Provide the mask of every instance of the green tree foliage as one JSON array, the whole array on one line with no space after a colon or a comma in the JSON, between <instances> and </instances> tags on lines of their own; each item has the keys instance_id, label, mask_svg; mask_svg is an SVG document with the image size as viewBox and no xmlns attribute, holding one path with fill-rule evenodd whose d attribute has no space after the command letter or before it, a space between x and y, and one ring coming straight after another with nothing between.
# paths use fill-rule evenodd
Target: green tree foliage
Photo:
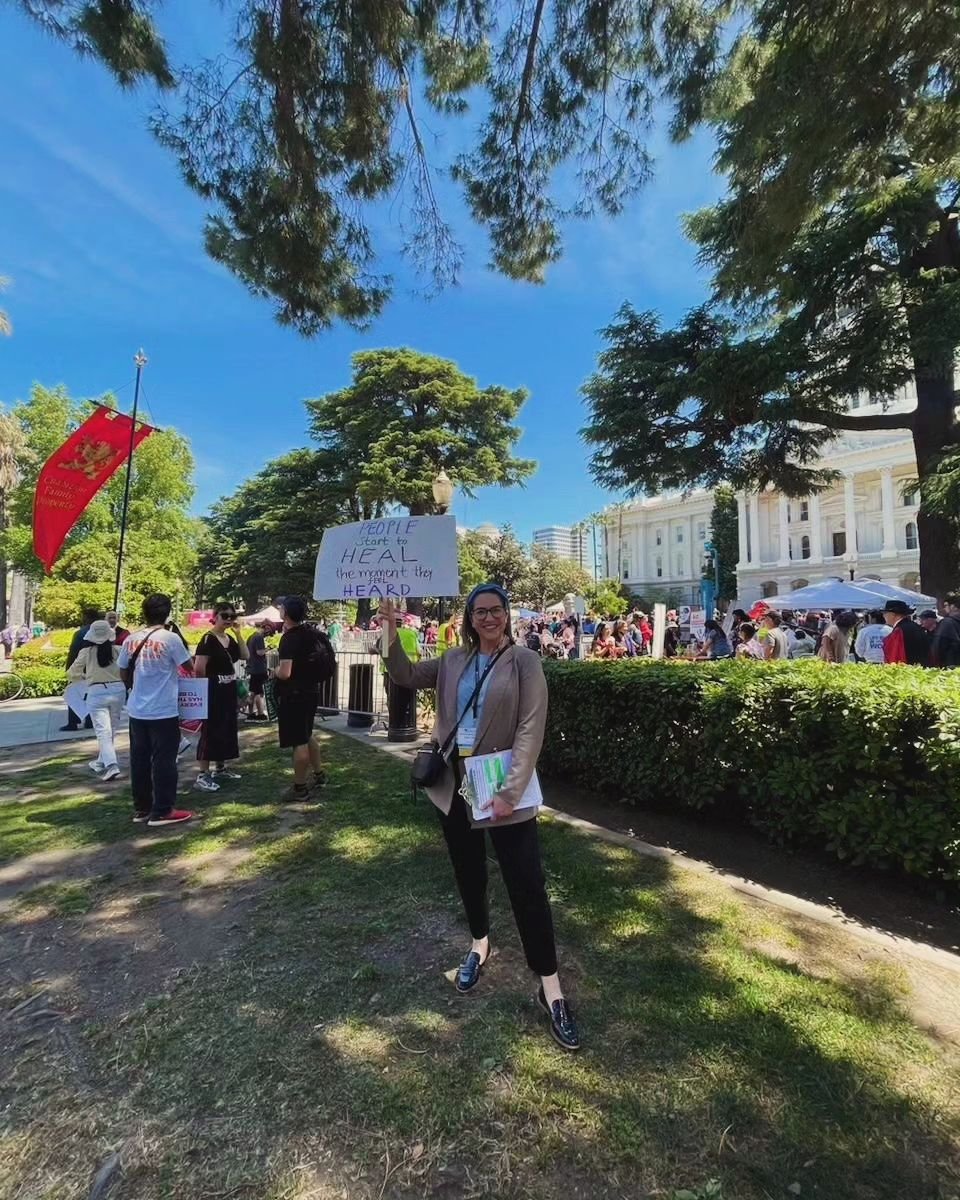
<instances>
[{"instance_id":1,"label":"green tree foliage","mask_svg":"<svg viewBox=\"0 0 960 1200\"><path fill-rule=\"evenodd\" d=\"M438 204L425 129L439 120L467 123L471 100L482 113L451 165L473 217L490 232L492 266L514 278L538 281L562 250L560 227L569 216L617 212L651 174L644 139L657 98L666 96L682 114L690 88L709 73L728 0L441 0L223 0L216 24L231 32L208 60L171 65L160 25L161 0L14 0L25 13L82 52L98 56L123 84L148 79L162 88L163 104L151 123L158 137L175 154L187 184L212 206L206 229L206 248L254 293L274 299L279 320L310 334L340 319L362 327L380 312L390 293L390 279L378 269L374 218L385 197L392 197L405 238L404 249L438 286L456 277L461 252Z\"/></svg>"},{"instance_id":2,"label":"green tree foliage","mask_svg":"<svg viewBox=\"0 0 960 1200\"><path fill-rule=\"evenodd\" d=\"M461 372L454 362L405 348L364 351L353 355L353 380L348 387L307 402L313 436L328 453L342 456L357 473L357 494L369 503L404 505L413 515L435 512L431 486L441 467L448 471L462 492L471 497L476 488L495 484L506 487L521 483L536 469L533 462L512 457L511 451L521 432L514 422L527 395L524 389L510 390L496 385L480 389L475 380Z\"/></svg>"},{"instance_id":3,"label":"green tree foliage","mask_svg":"<svg viewBox=\"0 0 960 1200\"><path fill-rule=\"evenodd\" d=\"M201 578L197 600L210 601L227 598L240 601L249 613L285 594L312 595L315 562L324 527L374 514L360 512L352 478L346 478L339 466L344 460L326 451L301 448L275 459L228 497L215 503L208 518L200 556Z\"/></svg>"},{"instance_id":4,"label":"green tree foliage","mask_svg":"<svg viewBox=\"0 0 960 1200\"><path fill-rule=\"evenodd\" d=\"M526 551L509 524L505 524L494 537L475 530L468 531L460 537L461 591L466 596L478 583L495 582L503 586L514 603L518 603L527 586L530 568L530 561Z\"/></svg>"},{"instance_id":5,"label":"green tree foliage","mask_svg":"<svg viewBox=\"0 0 960 1200\"><path fill-rule=\"evenodd\" d=\"M723 202L690 218L688 228L715 274L715 304L694 311L674 330L663 331L656 316L624 308L609 330L598 374L587 384L596 475L616 487L681 486L727 478L739 486L762 486L769 481L797 496L828 482L816 459L837 431L902 430L913 436L922 495L944 452L960 444L955 412L954 375L960 338L960 157L960 17L956 6L921 0L809 5L803 0L762 0L730 41L729 51L691 89L679 134L707 118L719 134L718 165L729 185ZM923 500L918 518L924 588L942 594L960 575L957 527ZM907 382L916 386L917 406L911 412L850 413L843 402L858 392L887 397Z\"/></svg>"},{"instance_id":6,"label":"green tree foliage","mask_svg":"<svg viewBox=\"0 0 960 1200\"><path fill-rule=\"evenodd\" d=\"M12 333L12 324L6 311L0 310L0 336L10 336ZM4 291L9 284L9 279L0 275L0 291Z\"/></svg>"},{"instance_id":7,"label":"green tree foliage","mask_svg":"<svg viewBox=\"0 0 960 1200\"><path fill-rule=\"evenodd\" d=\"M193 458L187 441L174 429L157 430L135 450L124 561L123 600L127 613L138 613L141 596L150 591L165 591L182 600L193 569L197 526L188 509L193 495ZM32 548L33 497L39 472L48 457L90 413L86 403L73 400L63 386L51 389L36 385L27 400L14 406L10 415L20 430L21 444L17 483L8 493L6 529L0 529L0 556L38 583L46 578ZM122 468L94 498L68 536L50 577L41 585L40 610L63 617L75 598L72 620L76 620L91 587L99 588L112 603L125 475ZM113 397L105 396L99 402L113 404Z\"/></svg>"},{"instance_id":8,"label":"green tree foliage","mask_svg":"<svg viewBox=\"0 0 960 1200\"><path fill-rule=\"evenodd\" d=\"M614 579L602 579L595 582L591 581L585 593L587 604L590 611L604 617L617 616L623 615L627 610L629 602L621 585Z\"/></svg>"},{"instance_id":9,"label":"green tree foliage","mask_svg":"<svg viewBox=\"0 0 960 1200\"><path fill-rule=\"evenodd\" d=\"M710 538L720 562L719 600L734 600L738 594L736 569L739 558L739 521L736 494L730 486L721 484L715 490L710 526ZM711 569L710 578L715 573Z\"/></svg>"},{"instance_id":10,"label":"green tree foliage","mask_svg":"<svg viewBox=\"0 0 960 1200\"><path fill-rule=\"evenodd\" d=\"M565 558L542 546L534 546L526 579L523 588L523 596L529 607L542 612L547 606L562 601L566 594L585 596L593 583L592 578L577 563Z\"/></svg>"}]
</instances>

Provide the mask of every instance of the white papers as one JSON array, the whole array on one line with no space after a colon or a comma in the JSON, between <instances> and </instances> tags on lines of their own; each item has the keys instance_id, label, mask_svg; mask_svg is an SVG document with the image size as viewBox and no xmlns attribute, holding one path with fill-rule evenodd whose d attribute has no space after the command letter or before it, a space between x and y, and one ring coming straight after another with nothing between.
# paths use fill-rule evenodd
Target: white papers
<instances>
[{"instance_id":1,"label":"white papers","mask_svg":"<svg viewBox=\"0 0 960 1200\"><path fill-rule=\"evenodd\" d=\"M451 515L375 519L332 527L325 530L316 563L313 597L319 600L353 600L458 595L460 591L456 526L456 518Z\"/></svg>"},{"instance_id":2,"label":"white papers","mask_svg":"<svg viewBox=\"0 0 960 1200\"><path fill-rule=\"evenodd\" d=\"M474 755L463 758L465 796L472 808L474 820L490 820L493 815L493 798L502 787L509 772L513 752L508 750L492 754ZM543 797L538 777L535 770L529 783L514 809L537 808L543 804Z\"/></svg>"},{"instance_id":3,"label":"white papers","mask_svg":"<svg viewBox=\"0 0 960 1200\"><path fill-rule=\"evenodd\" d=\"M203 678L178 677L178 695L179 717L181 721L194 721L206 719L208 715L208 680Z\"/></svg>"},{"instance_id":4,"label":"white papers","mask_svg":"<svg viewBox=\"0 0 960 1200\"><path fill-rule=\"evenodd\" d=\"M69 683L63 695L63 699L80 720L84 721L89 714L89 708L86 699L86 685L80 682Z\"/></svg>"}]
</instances>

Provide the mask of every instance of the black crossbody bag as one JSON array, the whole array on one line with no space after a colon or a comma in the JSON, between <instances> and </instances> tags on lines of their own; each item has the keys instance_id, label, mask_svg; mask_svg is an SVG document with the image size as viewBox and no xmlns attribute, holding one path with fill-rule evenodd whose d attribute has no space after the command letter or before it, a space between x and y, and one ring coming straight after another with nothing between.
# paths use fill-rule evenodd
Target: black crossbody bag
<instances>
[{"instance_id":1,"label":"black crossbody bag","mask_svg":"<svg viewBox=\"0 0 960 1200\"><path fill-rule=\"evenodd\" d=\"M478 681L466 706L441 746L434 741L420 748L415 755L411 770L411 786L414 797L418 788L426 788L436 785L442 777L445 765L445 760L460 725L470 708L476 702L484 683L499 659L512 643L507 643L488 664Z\"/></svg>"}]
</instances>

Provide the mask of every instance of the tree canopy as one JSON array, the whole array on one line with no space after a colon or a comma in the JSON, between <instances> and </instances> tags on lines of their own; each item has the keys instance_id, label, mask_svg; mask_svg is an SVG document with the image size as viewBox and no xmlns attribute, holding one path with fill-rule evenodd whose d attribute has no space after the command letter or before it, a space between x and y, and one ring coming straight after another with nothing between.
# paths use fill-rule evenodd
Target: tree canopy
<instances>
[{"instance_id":1,"label":"tree canopy","mask_svg":"<svg viewBox=\"0 0 960 1200\"><path fill-rule=\"evenodd\" d=\"M227 40L199 61L174 63L166 42L176 43L177 28L163 25L160 0L13 0L26 15L82 53L100 58L123 86L150 81L162 97L151 123L158 138L176 156L186 183L212 206L206 225L206 248L254 293L274 299L278 319L310 335L340 319L362 327L381 311L393 284L379 263L377 204L392 196L408 253L438 287L457 277L461 251L434 188L438 169L448 170L460 185L470 215L490 233L492 266L513 278L538 281L562 252L561 226L568 217L617 212L651 174L645 138L658 100L673 106L679 123L716 54L728 0L489 0L219 0ZM463 150L435 163L427 125L469 121L471 129L450 139Z\"/></svg>"},{"instance_id":2,"label":"tree canopy","mask_svg":"<svg viewBox=\"0 0 960 1200\"><path fill-rule=\"evenodd\" d=\"M46 388L35 384L28 399L13 406L6 420L15 422L20 438L15 485L4 493L5 528L0 527L0 557L40 586L39 612L46 619L75 619L84 603L93 603L91 588L97 588L97 602L112 603L125 475L119 470L91 502L67 538L49 579L33 553L32 516L36 480L45 461L89 413L86 402L73 400L64 387ZM123 599L128 611L137 613L143 594L162 590L183 599L193 568L197 524L188 511L193 495L193 460L187 440L174 429L158 429L135 450L124 558ZM100 397L97 402L115 406L113 396Z\"/></svg>"},{"instance_id":3,"label":"tree canopy","mask_svg":"<svg viewBox=\"0 0 960 1200\"><path fill-rule=\"evenodd\" d=\"M324 449L350 465L355 474L357 492L367 503L400 504L416 515L435 511L431 484L441 469L446 469L462 492L471 496L477 487L495 485L507 487L522 483L536 468L532 461L513 457L512 449L521 432L514 423L528 392L494 385L481 389L475 380L461 372L454 362L405 348L362 351L353 356L353 379L348 387L307 402L312 435Z\"/></svg>"},{"instance_id":4,"label":"tree canopy","mask_svg":"<svg viewBox=\"0 0 960 1200\"><path fill-rule=\"evenodd\" d=\"M957 528L923 498L944 453L960 443L954 382L960 333L960 155L960 11L932 0L849 0L811 5L804 0L763 0L689 98L686 127L707 118L718 130L718 164L729 186L722 202L689 218L688 229L714 273L714 301L691 312L676 328L665 330L657 314L624 307L608 330L598 372L584 387L591 413L586 431L598 480L633 491L729 481L740 488L774 484L792 496L820 489L829 482L819 456L838 431L903 430L913 436L923 503L918 517L923 586L942 595L960 576ZM854 415L846 402L857 394L878 398L880 411ZM896 412L888 401L907 384L918 396L915 408Z\"/></svg>"}]
</instances>

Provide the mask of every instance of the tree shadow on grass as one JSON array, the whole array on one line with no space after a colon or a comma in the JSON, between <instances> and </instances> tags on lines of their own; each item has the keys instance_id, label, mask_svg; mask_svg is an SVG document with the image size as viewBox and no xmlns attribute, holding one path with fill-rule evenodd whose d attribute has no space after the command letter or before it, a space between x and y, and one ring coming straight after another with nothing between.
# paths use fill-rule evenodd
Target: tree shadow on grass
<instances>
[{"instance_id":1,"label":"tree shadow on grass","mask_svg":"<svg viewBox=\"0 0 960 1200\"><path fill-rule=\"evenodd\" d=\"M260 908L242 952L189 973L172 996L99 1033L101 1059L127 1096L111 1122L123 1126L148 1114L189 1133L189 1152L171 1141L150 1160L132 1150L119 1196L187 1198L236 1186L242 1159L253 1195L271 1197L318 1131L355 1172L354 1196L376 1195L639 1196L721 1178L730 1200L783 1196L794 1181L820 1200L947 1200L960 1179L953 1069L909 1023L896 990L873 979L868 996L853 977L821 979L750 944L733 903L703 894L696 881L663 860L642 858L555 823L544 827L544 855L555 905L564 974L582 1016L586 1045L580 1057L565 1057L546 1037L545 1020L530 1003L534 982L524 969L502 884L492 868L495 956L474 996L458 999L444 976L466 944L449 868L433 814L400 799L408 794L404 769L369 750L338 744L333 749L327 800L316 821L256 849L253 866L277 882ZM213 1118L237 1130L234 1140L213 1132Z\"/></svg>"}]
</instances>

